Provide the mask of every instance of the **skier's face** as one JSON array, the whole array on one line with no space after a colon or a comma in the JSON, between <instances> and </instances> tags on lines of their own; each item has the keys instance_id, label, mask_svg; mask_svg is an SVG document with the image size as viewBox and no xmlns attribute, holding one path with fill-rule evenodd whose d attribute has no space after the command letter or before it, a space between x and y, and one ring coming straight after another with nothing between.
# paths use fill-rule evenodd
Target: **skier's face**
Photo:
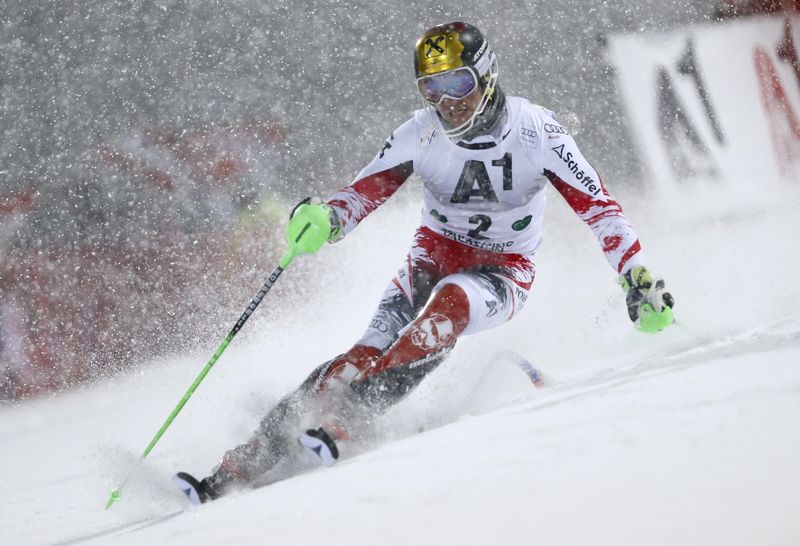
<instances>
[{"instance_id":1,"label":"skier's face","mask_svg":"<svg viewBox=\"0 0 800 546\"><path fill-rule=\"evenodd\" d=\"M477 87L468 95L462 99L457 100L448 98L443 98L440 103L434 105L445 121L453 127L459 127L468 121L477 108L481 100L482 92L479 86L475 86Z\"/></svg>"}]
</instances>

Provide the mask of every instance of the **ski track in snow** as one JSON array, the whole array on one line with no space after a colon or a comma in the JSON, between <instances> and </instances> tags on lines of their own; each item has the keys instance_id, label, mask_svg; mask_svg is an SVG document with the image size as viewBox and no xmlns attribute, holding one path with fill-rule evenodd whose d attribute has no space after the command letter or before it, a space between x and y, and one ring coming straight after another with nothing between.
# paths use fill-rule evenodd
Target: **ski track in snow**
<instances>
[{"instance_id":1,"label":"ski track in snow","mask_svg":"<svg viewBox=\"0 0 800 546\"><path fill-rule=\"evenodd\" d=\"M245 439L265 410L322 360L342 350L359 335L384 284L403 257L420 205L401 200L377 212L346 240L315 257L324 267L294 266L280 282L306 282L316 317L310 324L302 306L286 310L279 325L254 316L142 466L137 457L207 359L206 350L146 365L124 376L73 391L0 409L4 491L0 503L3 544L320 544L488 544L800 544L800 363L800 299L794 278L800 259L785 233L798 233L797 195L783 189L782 200L752 214L728 214L687 222L670 206L648 218L644 203L620 196L657 273L663 275L676 297L676 326L654 337L637 333L627 323L623 299L589 231L555 200L551 201L534 290L524 314L503 327L461 340L448 361L405 400L380 420L376 440L329 469L316 469L286 481L239 493L203 507L189 509L168 479L175 470L207 473L224 450ZM523 355L543 372L548 386L537 390L520 370L497 354L508 350ZM313 272L336 266L345 282L339 291L325 290ZM134 470L119 504L104 512L107 494Z\"/></svg>"},{"instance_id":2,"label":"ski track in snow","mask_svg":"<svg viewBox=\"0 0 800 546\"><path fill-rule=\"evenodd\" d=\"M476 436L486 427L494 429L505 421L523 419L528 423L536 423L538 415L558 407L576 403L580 399L590 400L598 395L614 399L616 390L657 381L660 375L676 374L703 367L724 367L728 359L742 359L752 355L787 350L793 354L793 361L800 355L800 321L792 321L798 326L796 330L778 334L767 332L761 329L736 336L730 336L700 347L638 363L626 369L611 370L589 377L557 383L546 389L534 392L529 396L503 403L483 414L464 417L453 423L444 423L415 435L342 462L339 467L349 469L361 463L375 466L387 461L395 466L403 466L403 461L426 457L425 436L432 436L436 446L441 447L452 439L473 435L470 429L477 429ZM762 398L787 397L794 400L794 410L800 409L800 373L794 371L794 382L752 394L749 388L739 388L736 392L728 393L721 389L717 396L692 402L697 410L719 407L740 406L744 395L746 403L759 403ZM67 543L78 543L90 538L111 539L120 544L136 544L141 538L135 533L152 529L152 539L163 535L155 528L181 514L173 512L160 517L127 524ZM552 425L539 424L532 429L541 436L562 435L564 430L572 428L607 426L613 423L613 419L595 415L580 415L575 421L561 420ZM459 543L481 544L485 539L470 541L468 535L446 533L436 540L423 536L413 537L413 543L434 544L448 536L459 537ZM234 502L247 502L246 496L269 495L269 487L236 495ZM503 543L528 543L528 538L511 533ZM450 485L475 487L469 478L463 478ZM671 544L672 539L662 542L654 537L641 536L651 544ZM372 540L360 541L358 537L348 536L346 543L367 544ZM506 465L525 466L517 456L516 460L505 460ZM349 480L331 480L339 487L347 487ZM306 478L302 489L314 489L313 483ZM473 436L469 441L477 449L481 442ZM694 543L688 535L679 543ZM269 534L269 523L263 525L264 534ZM212 529L213 523L204 523L204 529ZM324 533L316 533L318 540L324 540ZM321 478L322 474L316 473L308 478ZM725 543L753 543L746 540ZM345 493L349 503L356 500ZM391 510L392 502L387 502L386 508ZM260 541L256 532L253 543ZM288 533L283 536L287 541L292 534ZM573 543L574 533L566 543ZM307 511L315 512L314 508L305 507ZM377 499L379 505L384 503L384 499ZM422 439L419 447L415 438ZM192 516L198 511L190 508ZM186 539L183 543L190 544L192 540ZM695 543L708 543L704 539ZM795 475L794 485L799 485ZM617 543L601 541L592 543ZM558 541L557 535L551 539Z\"/></svg>"}]
</instances>

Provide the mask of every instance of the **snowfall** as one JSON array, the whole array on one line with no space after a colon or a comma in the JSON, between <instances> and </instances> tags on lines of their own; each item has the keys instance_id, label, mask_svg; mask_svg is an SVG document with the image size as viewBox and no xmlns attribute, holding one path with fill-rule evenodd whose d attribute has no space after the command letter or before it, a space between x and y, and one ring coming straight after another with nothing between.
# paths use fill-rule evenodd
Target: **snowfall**
<instances>
[{"instance_id":1,"label":"snowfall","mask_svg":"<svg viewBox=\"0 0 800 546\"><path fill-rule=\"evenodd\" d=\"M236 493L201 507L192 507L169 480L178 469L204 477L227 449L245 440L272 404L295 387L317 364L346 349L362 332L383 289L404 256L419 215L419 182L412 182L342 242L300 259L277 282L301 285L303 298L264 319L256 311L149 456L140 464L139 456L211 355L208 348L139 366L124 376L0 409L1 530L3 544L186 544L336 544L761 545L800 545L800 291L797 284L800 193L795 184L772 180L696 184L657 194L615 188L612 174L604 177L639 233L650 269L665 279L676 300L674 326L654 336L635 331L626 316L624 296L591 233L552 191L533 291L525 309L507 325L462 339L449 358L409 397L384 416L372 444L347 451L333 468L318 467L281 482ZM513 361L522 357L544 373L546 387L536 389ZM121 501L105 510L110 489L123 484ZM299 282L301 272L324 271L315 282ZM281 306L268 295L261 306Z\"/></svg>"}]
</instances>

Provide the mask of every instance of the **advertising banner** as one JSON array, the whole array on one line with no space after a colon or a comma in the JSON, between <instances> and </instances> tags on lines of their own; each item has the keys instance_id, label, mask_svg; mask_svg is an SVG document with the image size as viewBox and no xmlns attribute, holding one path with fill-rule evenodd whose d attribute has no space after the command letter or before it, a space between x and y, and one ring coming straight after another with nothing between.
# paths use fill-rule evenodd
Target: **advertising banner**
<instances>
[{"instance_id":1,"label":"advertising banner","mask_svg":"<svg viewBox=\"0 0 800 546\"><path fill-rule=\"evenodd\" d=\"M686 192L698 187L717 188L720 195L734 193L739 203L743 195L755 199L771 184L787 186L800 176L800 19L795 17L764 17L707 25L699 25L662 33L610 36L608 53L616 71L625 109L629 119L636 153L644 171L643 186L649 191Z\"/></svg>"}]
</instances>

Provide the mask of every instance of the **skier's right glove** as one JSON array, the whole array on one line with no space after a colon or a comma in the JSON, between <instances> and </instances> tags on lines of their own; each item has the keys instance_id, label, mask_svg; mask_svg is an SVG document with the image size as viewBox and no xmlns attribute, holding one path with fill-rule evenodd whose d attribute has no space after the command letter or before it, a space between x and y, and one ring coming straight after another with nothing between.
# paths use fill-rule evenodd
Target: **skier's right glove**
<instances>
[{"instance_id":1,"label":"skier's right glove","mask_svg":"<svg viewBox=\"0 0 800 546\"><path fill-rule=\"evenodd\" d=\"M318 251L326 241L334 241L340 237L341 225L338 216L330 206L323 204L310 204L310 197L299 203L292 212L287 229L287 238L289 245L304 253L309 254Z\"/></svg>"},{"instance_id":2,"label":"skier's right glove","mask_svg":"<svg viewBox=\"0 0 800 546\"><path fill-rule=\"evenodd\" d=\"M674 322L672 310L674 303L674 299L670 293L666 291L663 279L653 280L648 270L643 266L635 266L618 278L618 282L626 293L626 302L629 316L639 331L650 333L655 333L664 329Z\"/></svg>"}]
</instances>

